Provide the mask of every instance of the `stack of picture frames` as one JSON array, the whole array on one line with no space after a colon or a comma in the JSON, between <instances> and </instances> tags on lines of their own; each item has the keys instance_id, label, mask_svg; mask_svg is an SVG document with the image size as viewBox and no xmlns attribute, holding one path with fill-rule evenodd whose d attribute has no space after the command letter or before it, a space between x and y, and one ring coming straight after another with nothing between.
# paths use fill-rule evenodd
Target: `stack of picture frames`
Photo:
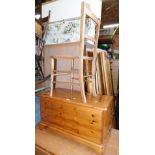
<instances>
[{"instance_id":1,"label":"stack of picture frames","mask_svg":"<svg viewBox=\"0 0 155 155\"><path fill-rule=\"evenodd\" d=\"M96 70L96 84L95 82L96 88L96 93L100 95L113 95L113 90L112 79L110 65L110 61L108 57L108 53L105 51L100 51L97 53ZM88 82L86 82L86 88L88 93L92 94L92 83L91 83L88 81L92 79L87 79ZM90 63L92 62L88 61L85 66L86 66L86 74L88 74L90 72L91 68L90 69L91 64ZM91 55L91 52L88 54Z\"/></svg>"},{"instance_id":2,"label":"stack of picture frames","mask_svg":"<svg viewBox=\"0 0 155 155\"><path fill-rule=\"evenodd\" d=\"M98 53L97 62L97 71L98 87L98 91L99 93L97 94L112 95L113 95L113 90L112 79L110 66L110 62L108 57L108 53L106 52L100 52Z\"/></svg>"}]
</instances>

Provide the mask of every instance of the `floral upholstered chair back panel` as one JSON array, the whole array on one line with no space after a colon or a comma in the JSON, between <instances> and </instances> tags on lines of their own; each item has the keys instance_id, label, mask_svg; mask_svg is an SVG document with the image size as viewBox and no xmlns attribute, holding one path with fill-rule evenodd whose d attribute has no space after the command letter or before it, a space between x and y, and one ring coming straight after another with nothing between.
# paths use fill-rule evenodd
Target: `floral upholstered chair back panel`
<instances>
[{"instance_id":1,"label":"floral upholstered chair back panel","mask_svg":"<svg viewBox=\"0 0 155 155\"><path fill-rule=\"evenodd\" d=\"M46 38L46 45L55 44L65 43L70 42L76 42L80 41L80 18L78 17L76 18L75 18L64 20L49 23ZM96 25L94 21L92 19L88 18L87 18L86 22L86 26L85 33L90 36L93 37L94 37L95 33L95 29Z\"/></svg>"}]
</instances>

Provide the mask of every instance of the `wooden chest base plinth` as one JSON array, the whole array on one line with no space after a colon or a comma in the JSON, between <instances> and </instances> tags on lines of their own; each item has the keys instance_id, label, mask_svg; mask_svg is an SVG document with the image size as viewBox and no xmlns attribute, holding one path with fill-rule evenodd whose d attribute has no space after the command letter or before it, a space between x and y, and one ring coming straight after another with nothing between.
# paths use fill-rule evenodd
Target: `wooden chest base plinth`
<instances>
[{"instance_id":1,"label":"wooden chest base plinth","mask_svg":"<svg viewBox=\"0 0 155 155\"><path fill-rule=\"evenodd\" d=\"M113 114L113 97L111 96L96 96L98 97L87 96L87 103L82 103L79 92L75 92L71 95L75 96L71 100L69 96L70 95L70 91L69 90L61 89L56 89L53 96L51 98L48 93L46 93L42 94L40 98L41 110L41 118L40 129L44 129L58 133L63 135L76 141L86 145L94 150L99 153L102 154L104 149L104 145L105 145L112 126Z\"/></svg>"},{"instance_id":2,"label":"wooden chest base plinth","mask_svg":"<svg viewBox=\"0 0 155 155\"><path fill-rule=\"evenodd\" d=\"M78 142L85 145L94 150L101 155L103 155L104 151L104 146L102 145L97 144L92 142L79 137L69 133L57 128L55 128L52 126L42 123L40 123L39 128L39 129L43 130L44 129L52 132L55 133L62 135L67 138L74 140L77 142Z\"/></svg>"},{"instance_id":3,"label":"wooden chest base plinth","mask_svg":"<svg viewBox=\"0 0 155 155\"><path fill-rule=\"evenodd\" d=\"M85 145L78 143L72 140L53 132L49 132L48 130L41 130L37 127L36 126L35 133L36 133L35 140L35 155L98 155L94 150L90 148ZM118 143L119 145L119 134L118 130L112 129L107 143L106 146L105 148L104 146L104 155L117 155L119 154L118 147L119 149Z\"/></svg>"}]
</instances>

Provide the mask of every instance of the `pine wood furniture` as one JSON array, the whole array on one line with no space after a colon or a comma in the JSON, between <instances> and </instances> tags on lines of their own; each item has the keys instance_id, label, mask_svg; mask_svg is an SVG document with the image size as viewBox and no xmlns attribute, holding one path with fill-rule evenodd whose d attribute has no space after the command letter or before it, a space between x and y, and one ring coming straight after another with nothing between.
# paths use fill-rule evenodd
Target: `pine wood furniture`
<instances>
[{"instance_id":1,"label":"pine wood furniture","mask_svg":"<svg viewBox=\"0 0 155 155\"><path fill-rule=\"evenodd\" d=\"M110 63L108 56L108 53L106 52L101 52L103 53L99 53L99 56L101 61L101 65L100 65L102 69L102 73L104 89L104 94L107 95L113 95L113 88L112 77Z\"/></svg>"},{"instance_id":2,"label":"pine wood furniture","mask_svg":"<svg viewBox=\"0 0 155 155\"><path fill-rule=\"evenodd\" d=\"M74 98L75 99L70 99L70 90L64 89L59 89L61 88L57 89L54 89L52 98L48 93L42 93L40 96L41 118L40 129L44 128L48 130L56 132L75 140L76 141L86 145L94 150L99 153L102 153L112 126L113 114L113 97L111 96L105 96L99 95L95 97L91 95L87 94L86 96L87 100L87 104L83 104L80 93L76 91L72 91Z\"/></svg>"},{"instance_id":3,"label":"pine wood furniture","mask_svg":"<svg viewBox=\"0 0 155 155\"><path fill-rule=\"evenodd\" d=\"M82 2L81 7L81 11L80 30L80 46L79 55L75 57L71 56L65 56L65 52L63 56L52 56L51 59L51 90L50 94L52 97L53 93L54 84L59 84L70 85L71 93L73 89L73 86L78 86L81 88L80 89L82 100L85 104L87 101L86 102L85 90L84 86L85 81L90 82L92 82L93 86L93 95L96 96L95 79L95 75L96 67L95 62L96 64L97 51L98 37L99 35L100 21L92 12L89 7L89 5L84 2ZM95 32L95 36L93 37L89 36L85 34L85 26L86 18L90 17L95 23L96 25ZM57 70L56 63L56 61L62 60L65 59L71 61L71 67L70 71L62 70L64 71ZM86 51L87 51L85 47L86 46L85 41L88 40L92 42L93 46L93 57L89 57L88 55L85 55ZM90 74L85 74L84 76L84 61L92 61L92 70ZM70 77L70 82L63 82L57 81L57 76L66 75L64 74L68 75L69 73ZM78 71L77 69L76 71L74 65L76 59L78 59L79 67ZM74 74L78 74L79 76L75 78L74 75ZM91 80L88 81L88 78L91 77ZM80 81L78 82L74 82L72 81Z\"/></svg>"},{"instance_id":4,"label":"pine wood furniture","mask_svg":"<svg viewBox=\"0 0 155 155\"><path fill-rule=\"evenodd\" d=\"M113 88L111 76L110 64L107 52L101 49L97 48L97 58L96 65L97 63L96 69L98 76L97 74L96 83L96 90L97 94L104 95L113 95ZM51 71L51 67L50 60L49 62L51 56L63 56L63 52L64 54L66 51L66 56L68 57L73 56L71 57L76 57L79 55L77 54L80 49L80 42L73 42L71 43L55 44L51 45L47 45L44 47L45 67L45 76L49 75ZM62 70L70 70L71 68L71 64L70 66L71 61L67 61L63 62L64 61L58 61L58 63L57 63ZM62 76L57 76L58 79L57 80L61 82L63 81L68 82L70 82L70 78L69 76L61 75ZM89 61L85 61L85 65L86 75L90 73L87 71L91 71L91 66L93 65L89 65L93 62ZM85 82L86 87L86 91L88 91L91 95L92 93L92 83L88 82L90 83ZM57 84L56 87L61 88L70 89L70 86L68 85ZM78 61L75 60L75 62L74 67L78 69ZM79 86L74 86L74 90L76 90L80 91ZM92 51L90 52L89 53L90 49L88 51L88 56L92 56ZM92 78L90 77L86 79L88 80ZM50 83L49 86L50 88ZM115 84L114 87L115 89ZM64 64L65 62L65 66Z\"/></svg>"},{"instance_id":5,"label":"pine wood furniture","mask_svg":"<svg viewBox=\"0 0 155 155\"><path fill-rule=\"evenodd\" d=\"M37 126L35 130L36 135L35 140L35 155L80 155L97 155L97 154L94 150L90 148L85 145L78 143L72 140L62 136L56 133L47 131L48 130L40 130ZM118 155L119 153L118 149L119 147L119 131L114 129L112 129L112 130L107 143L105 147L104 154L105 155Z\"/></svg>"},{"instance_id":6,"label":"pine wood furniture","mask_svg":"<svg viewBox=\"0 0 155 155\"><path fill-rule=\"evenodd\" d=\"M114 90L114 94L116 97L118 93L118 89L119 77L119 60L112 60L111 63L111 69L113 84Z\"/></svg>"}]
</instances>

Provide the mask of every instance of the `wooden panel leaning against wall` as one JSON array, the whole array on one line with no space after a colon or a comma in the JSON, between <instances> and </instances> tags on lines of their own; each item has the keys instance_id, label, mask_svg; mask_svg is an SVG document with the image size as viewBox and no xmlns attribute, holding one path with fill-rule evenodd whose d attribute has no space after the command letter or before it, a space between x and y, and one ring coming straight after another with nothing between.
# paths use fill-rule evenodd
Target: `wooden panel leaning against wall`
<instances>
[{"instance_id":1,"label":"wooden panel leaning against wall","mask_svg":"<svg viewBox=\"0 0 155 155\"><path fill-rule=\"evenodd\" d=\"M116 31L116 33L113 38L113 45L112 45L114 53L113 60L111 60L111 61L112 77L114 90L114 94L116 97L119 92L118 88L119 82L119 31L120 30Z\"/></svg>"}]
</instances>

